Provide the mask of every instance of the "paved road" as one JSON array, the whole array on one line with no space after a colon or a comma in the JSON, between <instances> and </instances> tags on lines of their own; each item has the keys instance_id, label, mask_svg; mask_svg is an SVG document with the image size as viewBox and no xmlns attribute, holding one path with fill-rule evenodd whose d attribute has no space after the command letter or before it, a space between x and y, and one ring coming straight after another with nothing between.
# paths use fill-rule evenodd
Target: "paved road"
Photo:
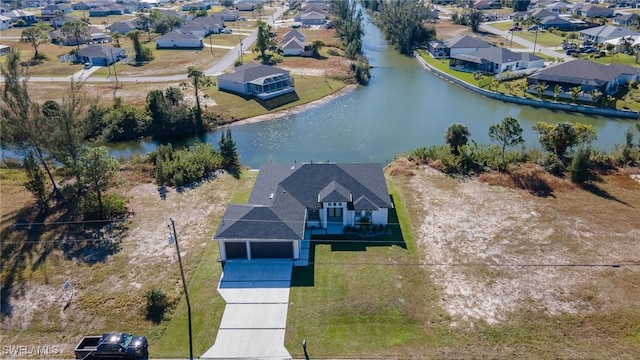
<instances>
[{"instance_id":1,"label":"paved road","mask_svg":"<svg viewBox=\"0 0 640 360\"><path fill-rule=\"evenodd\" d=\"M28 78L30 82L67 82L71 80L79 80L91 83L112 83L116 81L114 77L107 78L105 77L92 77L88 75L100 68L98 67L93 67L90 73L84 70L78 72L71 76L55 77L38 77L36 76ZM233 66L240 55L240 44L238 44L223 56L214 64L208 69L203 72L207 75L214 76L222 74L227 69ZM118 76L118 82L126 83L177 82L187 79L187 74L177 74L179 75L161 76L136 76L128 77ZM255 41L257 36L257 30L253 30L241 43L243 52L250 48ZM267 24L273 25L274 19L280 17L284 9L278 6L275 13L271 16L264 17Z\"/></svg>"},{"instance_id":2,"label":"paved road","mask_svg":"<svg viewBox=\"0 0 640 360\"><path fill-rule=\"evenodd\" d=\"M529 41L525 39L518 37L516 32L512 34L511 32L507 31L500 30L490 25L493 23L491 22L487 23L480 24L480 29L484 31L492 33L503 37L509 41L511 41L511 37L514 42L526 47L533 52L534 46L534 42ZM535 44L536 53L540 52L541 53L547 56L558 58L562 58L566 61L570 61L576 59L566 54L563 52L559 52L554 50L550 48L542 47L538 44Z\"/></svg>"}]
</instances>

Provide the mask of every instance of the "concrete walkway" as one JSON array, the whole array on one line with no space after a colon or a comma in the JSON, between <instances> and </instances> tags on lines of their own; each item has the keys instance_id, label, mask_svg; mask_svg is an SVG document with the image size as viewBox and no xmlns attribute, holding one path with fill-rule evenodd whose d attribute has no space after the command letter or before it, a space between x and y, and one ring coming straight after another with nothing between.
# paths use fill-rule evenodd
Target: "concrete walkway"
<instances>
[{"instance_id":1,"label":"concrete walkway","mask_svg":"<svg viewBox=\"0 0 640 360\"><path fill-rule=\"evenodd\" d=\"M284 346L284 343L293 261L289 260L260 259L248 261L228 261L225 265L218 287L219 292L227 304L221 321L216 340L213 346L201 356L201 359L292 359L290 355Z\"/></svg>"}]
</instances>

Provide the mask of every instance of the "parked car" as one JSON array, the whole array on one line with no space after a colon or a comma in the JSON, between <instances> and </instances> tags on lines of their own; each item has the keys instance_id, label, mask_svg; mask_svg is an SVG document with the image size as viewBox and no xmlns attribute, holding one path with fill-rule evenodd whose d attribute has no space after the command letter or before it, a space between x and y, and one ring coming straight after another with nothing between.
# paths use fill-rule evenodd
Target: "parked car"
<instances>
[{"instance_id":1,"label":"parked car","mask_svg":"<svg viewBox=\"0 0 640 360\"><path fill-rule=\"evenodd\" d=\"M565 51L566 55L570 55L574 56L579 55L579 51L576 49L569 49Z\"/></svg>"},{"instance_id":2,"label":"parked car","mask_svg":"<svg viewBox=\"0 0 640 360\"><path fill-rule=\"evenodd\" d=\"M126 333L106 333L100 336L86 336L82 338L75 348L75 359L98 359L102 358L121 359L148 359L148 343L146 337L142 336L136 336Z\"/></svg>"},{"instance_id":3,"label":"parked car","mask_svg":"<svg viewBox=\"0 0 640 360\"><path fill-rule=\"evenodd\" d=\"M83 64L84 69L91 69L93 66L93 64L89 62Z\"/></svg>"},{"instance_id":4,"label":"parked car","mask_svg":"<svg viewBox=\"0 0 640 360\"><path fill-rule=\"evenodd\" d=\"M598 52L598 49L591 47L587 48L585 48L581 49L581 52L584 53L593 53Z\"/></svg>"},{"instance_id":5,"label":"parked car","mask_svg":"<svg viewBox=\"0 0 640 360\"><path fill-rule=\"evenodd\" d=\"M566 43L562 45L562 47L564 50L573 49L577 49L578 47L579 46L575 43Z\"/></svg>"},{"instance_id":6,"label":"parked car","mask_svg":"<svg viewBox=\"0 0 640 360\"><path fill-rule=\"evenodd\" d=\"M513 27L508 30L510 31L520 31L523 29L519 26L513 26Z\"/></svg>"},{"instance_id":7,"label":"parked car","mask_svg":"<svg viewBox=\"0 0 640 360\"><path fill-rule=\"evenodd\" d=\"M221 32L221 33L226 34L232 34L232 29L230 28L224 28Z\"/></svg>"},{"instance_id":8,"label":"parked car","mask_svg":"<svg viewBox=\"0 0 640 360\"><path fill-rule=\"evenodd\" d=\"M530 27L529 26L528 31L534 31L538 30L538 26L536 25Z\"/></svg>"}]
</instances>

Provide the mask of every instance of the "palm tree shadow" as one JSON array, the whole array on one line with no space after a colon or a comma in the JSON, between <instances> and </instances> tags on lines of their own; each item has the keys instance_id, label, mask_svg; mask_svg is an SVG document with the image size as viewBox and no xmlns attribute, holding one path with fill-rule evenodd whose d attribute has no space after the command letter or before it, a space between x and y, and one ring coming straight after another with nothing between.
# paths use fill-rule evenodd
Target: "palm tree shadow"
<instances>
[{"instance_id":1,"label":"palm tree shadow","mask_svg":"<svg viewBox=\"0 0 640 360\"><path fill-rule=\"evenodd\" d=\"M635 207L628 203L617 198L606 191L591 183L586 183L581 186L582 189L602 198L608 200L614 201L619 203L630 207L635 208Z\"/></svg>"}]
</instances>

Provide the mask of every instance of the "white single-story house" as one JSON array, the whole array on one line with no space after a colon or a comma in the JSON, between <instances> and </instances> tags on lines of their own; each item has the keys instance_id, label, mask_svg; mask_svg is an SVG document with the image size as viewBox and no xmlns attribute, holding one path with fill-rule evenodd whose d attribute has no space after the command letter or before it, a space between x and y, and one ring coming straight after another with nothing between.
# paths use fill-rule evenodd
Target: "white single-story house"
<instances>
[{"instance_id":1,"label":"white single-story house","mask_svg":"<svg viewBox=\"0 0 640 360\"><path fill-rule=\"evenodd\" d=\"M470 53L481 49L494 47L492 44L478 38L466 35L464 35L445 40L439 40L433 41L428 44L428 51L436 58L446 58L455 56L461 54Z\"/></svg>"},{"instance_id":2,"label":"white single-story house","mask_svg":"<svg viewBox=\"0 0 640 360\"><path fill-rule=\"evenodd\" d=\"M517 71L540 68L544 68L544 59L531 53L518 52L516 53L504 48L492 47L465 54L459 54L450 58L450 66L451 68L469 72L479 71L487 73L493 73L498 74L507 71L517 72Z\"/></svg>"},{"instance_id":3,"label":"white single-story house","mask_svg":"<svg viewBox=\"0 0 640 360\"><path fill-rule=\"evenodd\" d=\"M53 4L45 7L41 9L41 14L43 17L47 15L55 15L59 13L62 14L67 14L72 12L73 10L72 6L67 4Z\"/></svg>"},{"instance_id":4,"label":"white single-story house","mask_svg":"<svg viewBox=\"0 0 640 360\"><path fill-rule=\"evenodd\" d=\"M206 31L205 37L211 34L219 34L225 26L225 21L220 17L197 17L190 23L194 23L204 28Z\"/></svg>"},{"instance_id":5,"label":"white single-story house","mask_svg":"<svg viewBox=\"0 0 640 360\"><path fill-rule=\"evenodd\" d=\"M235 68L235 72L224 74L218 76L218 86L220 90L234 93L249 97L255 97L262 100L266 100L272 98L289 93L295 92L294 80L290 76L289 71L272 66L253 63L248 63Z\"/></svg>"},{"instance_id":6,"label":"white single-story house","mask_svg":"<svg viewBox=\"0 0 640 360\"><path fill-rule=\"evenodd\" d=\"M382 164L372 163L345 164L325 163L307 163L305 164L273 164L263 165L260 169L253 189L247 204L232 204L228 206L212 239L219 242L221 260L225 262L236 259L249 260L263 258L275 258L300 259L303 242L308 242L313 231L328 234L343 234L345 228L362 224L384 226L388 224L389 209L393 207L384 176Z\"/></svg>"},{"instance_id":7,"label":"white single-story house","mask_svg":"<svg viewBox=\"0 0 640 360\"><path fill-rule=\"evenodd\" d=\"M110 65L126 57L125 53L125 49L110 46L94 45L90 45L80 49L78 55L81 63L90 63L95 66L101 66Z\"/></svg>"},{"instance_id":8,"label":"white single-story house","mask_svg":"<svg viewBox=\"0 0 640 360\"><path fill-rule=\"evenodd\" d=\"M13 26L11 18L7 17L3 15L0 15L0 30L8 29L12 27Z\"/></svg>"},{"instance_id":9,"label":"white single-story house","mask_svg":"<svg viewBox=\"0 0 640 360\"><path fill-rule=\"evenodd\" d=\"M223 9L222 11L212 13L211 16L214 17L219 17L223 19L225 21L237 21L238 19L238 11L236 10Z\"/></svg>"},{"instance_id":10,"label":"white single-story house","mask_svg":"<svg viewBox=\"0 0 640 360\"><path fill-rule=\"evenodd\" d=\"M118 32L122 35L125 35L131 31L138 29L140 29L140 27L137 21L135 20L124 20L126 21L115 22L111 24L108 28L111 34Z\"/></svg>"},{"instance_id":11,"label":"white single-story house","mask_svg":"<svg viewBox=\"0 0 640 360\"><path fill-rule=\"evenodd\" d=\"M284 41L279 44L279 46L282 51L284 56L311 56L312 51L308 43L301 41L295 37L291 37L288 41Z\"/></svg>"},{"instance_id":12,"label":"white single-story house","mask_svg":"<svg viewBox=\"0 0 640 360\"><path fill-rule=\"evenodd\" d=\"M242 0L234 4L236 8L236 9L240 11L253 11L258 4L258 1L252 0Z\"/></svg>"},{"instance_id":13,"label":"white single-story house","mask_svg":"<svg viewBox=\"0 0 640 360\"><path fill-rule=\"evenodd\" d=\"M637 32L628 28L611 25L604 25L596 27L579 31L579 39L585 40L589 40L598 43L603 43L608 40L622 37L635 36L640 36L640 33Z\"/></svg>"},{"instance_id":14,"label":"white single-story house","mask_svg":"<svg viewBox=\"0 0 640 360\"><path fill-rule=\"evenodd\" d=\"M198 35L187 32L182 32L178 29L161 36L156 39L156 49L202 49L204 46L203 37Z\"/></svg>"}]
</instances>

